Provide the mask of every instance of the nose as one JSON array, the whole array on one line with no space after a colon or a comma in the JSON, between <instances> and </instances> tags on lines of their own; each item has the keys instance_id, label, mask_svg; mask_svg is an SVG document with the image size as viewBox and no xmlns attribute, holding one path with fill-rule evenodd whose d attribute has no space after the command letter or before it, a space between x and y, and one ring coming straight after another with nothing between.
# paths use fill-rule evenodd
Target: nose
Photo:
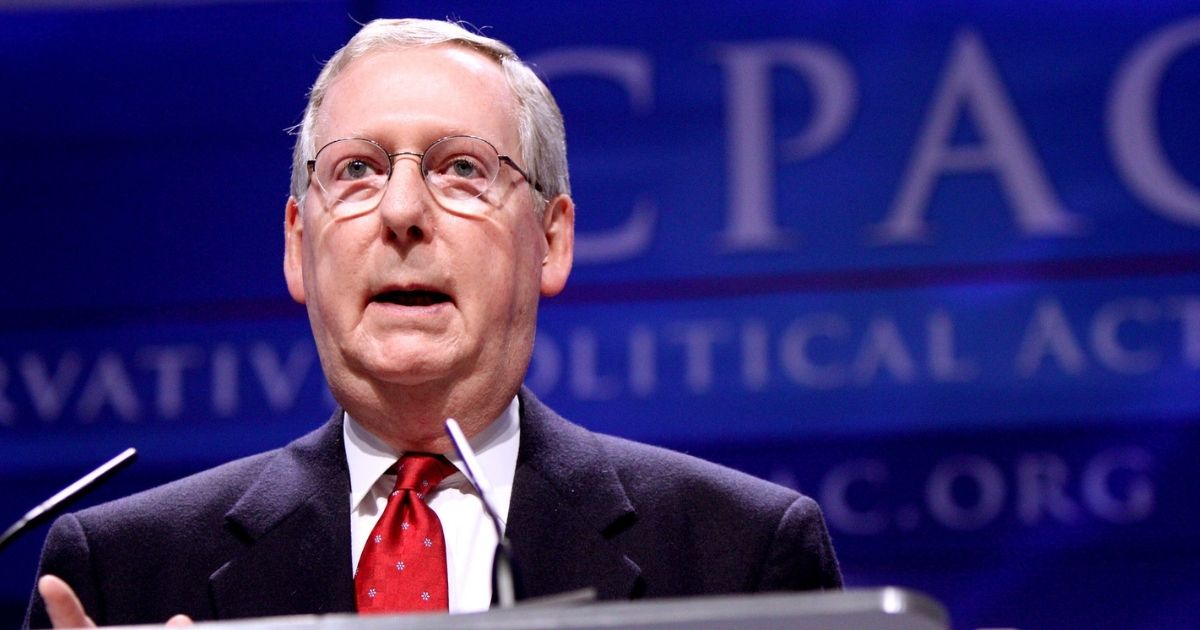
<instances>
[{"instance_id":1,"label":"nose","mask_svg":"<svg viewBox=\"0 0 1200 630\"><path fill-rule=\"evenodd\" d=\"M418 156L402 154L395 157L389 182L379 203L378 211L385 239L411 244L427 240L432 233L431 222L436 214L432 209L433 202L421 171L420 160Z\"/></svg>"}]
</instances>

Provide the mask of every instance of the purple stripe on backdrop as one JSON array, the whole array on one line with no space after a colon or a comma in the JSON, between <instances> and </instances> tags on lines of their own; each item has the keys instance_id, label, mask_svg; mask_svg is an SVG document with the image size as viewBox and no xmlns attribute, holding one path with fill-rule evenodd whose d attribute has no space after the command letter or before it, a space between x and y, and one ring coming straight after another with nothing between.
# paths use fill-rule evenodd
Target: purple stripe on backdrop
<instances>
[{"instance_id":1,"label":"purple stripe on backdrop","mask_svg":"<svg viewBox=\"0 0 1200 630\"><path fill-rule=\"evenodd\" d=\"M576 304L742 297L771 294L882 290L964 285L994 285L1021 282L1042 282L1072 280L1122 279L1138 277L1168 277L1200 273L1200 251L1171 254L1012 263L985 263L875 269L825 271L783 275L693 278L570 286L555 302Z\"/></svg>"},{"instance_id":2,"label":"purple stripe on backdrop","mask_svg":"<svg viewBox=\"0 0 1200 630\"><path fill-rule=\"evenodd\" d=\"M744 297L777 294L879 290L970 285L996 285L1008 283L1170 277L1200 273L1200 251L1169 254L1010 263L983 263L936 266L824 271L781 275L694 278L574 284L553 300L556 305L596 304ZM290 319L304 317L303 308L284 297L194 304L0 313L0 326L8 331L148 325L166 323L197 323L222 321Z\"/></svg>"}]
</instances>

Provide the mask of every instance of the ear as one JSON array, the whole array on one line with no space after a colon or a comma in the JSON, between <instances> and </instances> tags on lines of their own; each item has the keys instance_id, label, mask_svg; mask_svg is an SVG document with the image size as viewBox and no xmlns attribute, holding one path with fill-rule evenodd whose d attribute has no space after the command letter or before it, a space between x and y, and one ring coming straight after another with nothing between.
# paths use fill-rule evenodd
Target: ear
<instances>
[{"instance_id":1,"label":"ear","mask_svg":"<svg viewBox=\"0 0 1200 630\"><path fill-rule=\"evenodd\" d=\"M568 195L559 195L548 203L543 216L542 225L548 248L542 263L541 292L543 296L551 297L561 292L565 286L573 263L574 229L575 218L573 201Z\"/></svg>"},{"instance_id":2,"label":"ear","mask_svg":"<svg viewBox=\"0 0 1200 630\"><path fill-rule=\"evenodd\" d=\"M303 219L297 202L294 197L289 196L285 208L284 237L285 235L284 272L289 292L295 301L301 304L305 303L305 294L303 272Z\"/></svg>"}]
</instances>

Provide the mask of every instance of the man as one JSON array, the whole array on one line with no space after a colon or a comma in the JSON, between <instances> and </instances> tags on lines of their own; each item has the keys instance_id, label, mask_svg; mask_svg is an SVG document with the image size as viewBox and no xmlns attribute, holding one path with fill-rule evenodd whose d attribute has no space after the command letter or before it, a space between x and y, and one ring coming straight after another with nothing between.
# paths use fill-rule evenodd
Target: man
<instances>
[{"instance_id":1,"label":"man","mask_svg":"<svg viewBox=\"0 0 1200 630\"><path fill-rule=\"evenodd\" d=\"M291 296L305 304L328 385L341 407L324 427L282 449L240 460L174 483L59 519L48 536L29 625L158 623L178 613L195 620L290 614L431 609L458 612L485 610L491 601L490 573L496 538L475 491L464 479L442 423L455 417L469 437L494 485L529 597L592 586L603 600L772 590L839 588L841 578L818 507L800 494L689 457L589 432L558 417L521 386L532 351L538 299L562 291L572 264L574 210L569 191L561 116L548 90L506 45L443 22L400 20L371 22L328 62L315 83L296 143L291 192L285 211L285 274ZM404 486L415 461L439 471L424 488ZM418 563L425 585L402 591ZM376 606L394 595L408 603ZM428 562L410 559L435 549Z\"/></svg>"}]
</instances>

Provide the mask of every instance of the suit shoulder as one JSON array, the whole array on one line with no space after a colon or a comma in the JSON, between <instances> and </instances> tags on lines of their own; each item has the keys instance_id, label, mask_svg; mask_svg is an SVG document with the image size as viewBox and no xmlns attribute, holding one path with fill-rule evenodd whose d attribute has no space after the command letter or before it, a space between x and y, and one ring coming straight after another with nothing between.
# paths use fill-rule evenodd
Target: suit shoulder
<instances>
[{"instance_id":1,"label":"suit shoulder","mask_svg":"<svg viewBox=\"0 0 1200 630\"><path fill-rule=\"evenodd\" d=\"M683 554L686 559L679 562L708 566L713 573L742 577L737 587L707 585L698 592L793 589L799 590L839 588L843 581L820 508L814 500L794 490L682 453L609 436L598 436L643 524L643 536L669 537L668 548L657 553ZM737 551L725 554L708 552L714 541L724 541L719 548ZM694 549L690 556L679 549Z\"/></svg>"},{"instance_id":2,"label":"suit shoulder","mask_svg":"<svg viewBox=\"0 0 1200 630\"><path fill-rule=\"evenodd\" d=\"M686 507L705 504L745 513L770 513L777 519L792 504L800 500L811 501L797 492L738 471L679 452L589 430L565 419L543 404L530 391L522 390L522 451L528 460L536 460L547 476L566 486L564 496L601 490L596 480L611 474L636 506L642 508Z\"/></svg>"},{"instance_id":3,"label":"suit shoulder","mask_svg":"<svg viewBox=\"0 0 1200 630\"><path fill-rule=\"evenodd\" d=\"M820 510L814 501L796 491L689 455L594 432L569 422L539 402L529 391L522 390L522 451L518 461L518 477L538 481L538 495L521 496L515 483L513 513L520 507L543 514L549 489L557 490L556 498L573 507L580 523L602 523L602 537L642 569L646 597L654 597L836 587L841 580ZM545 520L525 519L535 532L546 532ZM573 544L563 544L560 549L573 549ZM527 545L536 553L541 546Z\"/></svg>"},{"instance_id":4,"label":"suit shoulder","mask_svg":"<svg viewBox=\"0 0 1200 630\"><path fill-rule=\"evenodd\" d=\"M101 525L126 525L174 523L178 529L188 529L194 521L197 527L221 518L266 474L272 473L289 478L276 481L291 482L295 472L312 467L314 462L331 458L344 460L339 413L334 418L317 429L295 440L286 446L234 460L156 487L75 513L86 531Z\"/></svg>"},{"instance_id":5,"label":"suit shoulder","mask_svg":"<svg viewBox=\"0 0 1200 630\"><path fill-rule=\"evenodd\" d=\"M596 434L622 482L634 495L645 494L663 497L685 497L689 500L700 500L711 505L714 501L732 503L744 510L767 511L777 516L798 501L812 502L797 491L697 457L676 451L608 435Z\"/></svg>"},{"instance_id":6,"label":"suit shoulder","mask_svg":"<svg viewBox=\"0 0 1200 630\"><path fill-rule=\"evenodd\" d=\"M73 515L87 531L99 526L115 527L120 530L136 526L140 521L186 523L210 514L220 518L233 505L271 459L279 454L282 449L275 449L222 464L134 494L79 511Z\"/></svg>"}]
</instances>

